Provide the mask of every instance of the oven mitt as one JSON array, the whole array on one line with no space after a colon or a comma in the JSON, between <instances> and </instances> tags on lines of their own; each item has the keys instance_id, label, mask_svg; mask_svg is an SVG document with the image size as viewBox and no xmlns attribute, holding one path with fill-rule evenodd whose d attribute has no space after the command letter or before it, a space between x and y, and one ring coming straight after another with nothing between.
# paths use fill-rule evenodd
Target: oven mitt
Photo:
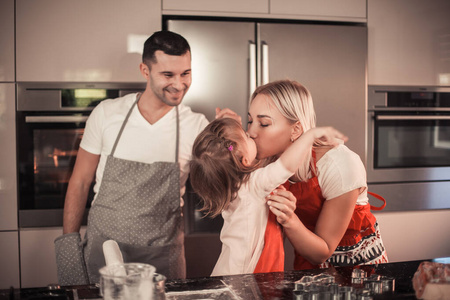
<instances>
[{"instance_id":1,"label":"oven mitt","mask_svg":"<svg viewBox=\"0 0 450 300\"><path fill-rule=\"evenodd\" d=\"M82 285L89 284L89 280L85 262L83 252L83 248L80 234L79 232L75 232L62 235L56 238L54 242L55 244L55 248L57 268L58 281L60 285L64 286L69 285Z\"/></svg>"}]
</instances>

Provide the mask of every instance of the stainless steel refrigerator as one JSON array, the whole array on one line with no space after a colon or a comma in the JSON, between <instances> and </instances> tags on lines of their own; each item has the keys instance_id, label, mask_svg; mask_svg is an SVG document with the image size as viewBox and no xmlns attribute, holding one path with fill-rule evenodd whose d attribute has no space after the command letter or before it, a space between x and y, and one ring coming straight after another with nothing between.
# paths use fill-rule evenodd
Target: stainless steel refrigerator
<instances>
[{"instance_id":1,"label":"stainless steel refrigerator","mask_svg":"<svg viewBox=\"0 0 450 300\"><path fill-rule=\"evenodd\" d=\"M216 107L229 107L241 115L244 125L247 120L248 100L255 87L264 83L280 79L292 79L304 84L312 94L316 111L318 125L332 125L350 137L347 145L365 160L366 71L367 49L367 27L360 24L315 24L267 23L227 21L181 20L167 20L167 29L179 33L185 37L190 44L192 53L192 85L183 102L197 111L204 113L211 121L214 117ZM190 199L185 203L186 247L187 271L189 277L209 275L219 255L221 246L218 234L222 224L203 218L196 209L195 200ZM291 249L286 254L286 269L292 269L292 248L287 242L286 247Z\"/></svg>"},{"instance_id":2,"label":"stainless steel refrigerator","mask_svg":"<svg viewBox=\"0 0 450 300\"><path fill-rule=\"evenodd\" d=\"M286 78L298 81L306 86L312 94L316 111L318 125L332 125L349 136L348 146L365 160L366 71L367 51L367 27L360 24L345 25L327 24L311 24L267 23L223 21L167 20L167 28L184 36L191 45L192 55L192 85L185 98L184 103L205 114L212 121L215 107L229 107L240 114L245 123L247 119L248 103L249 96L256 86L267 82Z\"/></svg>"}]
</instances>

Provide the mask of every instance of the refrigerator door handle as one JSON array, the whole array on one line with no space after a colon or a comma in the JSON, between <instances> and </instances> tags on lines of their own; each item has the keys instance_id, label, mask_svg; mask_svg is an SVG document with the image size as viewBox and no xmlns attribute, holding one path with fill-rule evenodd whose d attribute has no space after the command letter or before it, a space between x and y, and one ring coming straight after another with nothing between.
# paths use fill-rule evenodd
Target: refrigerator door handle
<instances>
[{"instance_id":1,"label":"refrigerator door handle","mask_svg":"<svg viewBox=\"0 0 450 300\"><path fill-rule=\"evenodd\" d=\"M256 45L253 41L249 41L249 99L256 88L257 77L256 66Z\"/></svg>"},{"instance_id":2,"label":"refrigerator door handle","mask_svg":"<svg viewBox=\"0 0 450 300\"><path fill-rule=\"evenodd\" d=\"M269 45L264 42L263 41L261 45L262 53L262 83L263 85L269 83Z\"/></svg>"}]
</instances>

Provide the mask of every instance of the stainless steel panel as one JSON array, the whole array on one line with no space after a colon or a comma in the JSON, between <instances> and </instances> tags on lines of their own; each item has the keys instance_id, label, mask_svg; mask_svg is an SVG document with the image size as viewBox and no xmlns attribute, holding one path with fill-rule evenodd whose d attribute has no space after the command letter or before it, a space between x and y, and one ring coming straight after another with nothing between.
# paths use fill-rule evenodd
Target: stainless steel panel
<instances>
[{"instance_id":1,"label":"stainless steel panel","mask_svg":"<svg viewBox=\"0 0 450 300\"><path fill-rule=\"evenodd\" d=\"M61 90L32 90L26 89L23 94L22 91L18 91L18 96L17 107L18 111L25 111L23 110L32 111L48 111L61 110Z\"/></svg>"},{"instance_id":2,"label":"stainless steel panel","mask_svg":"<svg viewBox=\"0 0 450 300\"><path fill-rule=\"evenodd\" d=\"M192 21L182 21L170 20L167 28L184 36L190 44L192 53L192 84L182 103L189 106L195 111L203 113L209 120L213 120L215 116L215 107L227 107L238 113L242 118L244 125L247 119L249 93L248 89L250 73L249 68L249 41L254 43L254 23L238 22Z\"/></svg>"},{"instance_id":3,"label":"stainless steel panel","mask_svg":"<svg viewBox=\"0 0 450 300\"><path fill-rule=\"evenodd\" d=\"M358 26L348 26L305 24L261 24L261 42L265 42L270 47L269 56L270 81L282 79L293 79L303 84L311 91L317 116L317 125L332 125L349 136L348 146L359 155L365 162L366 86L367 34L367 28Z\"/></svg>"},{"instance_id":4,"label":"stainless steel panel","mask_svg":"<svg viewBox=\"0 0 450 300\"><path fill-rule=\"evenodd\" d=\"M17 230L18 226L17 215L17 195L16 172L16 135L15 112L15 85L12 83L1 83L0 86L0 168L0 230Z\"/></svg>"},{"instance_id":5,"label":"stainless steel panel","mask_svg":"<svg viewBox=\"0 0 450 300\"><path fill-rule=\"evenodd\" d=\"M417 110L424 111L431 110L435 110L438 108L431 107L395 108L387 108L387 92L431 92L446 93L450 92L450 87L442 86L386 86L370 85L368 88L368 111L395 110ZM448 110L448 108L439 108L439 110Z\"/></svg>"},{"instance_id":6,"label":"stainless steel panel","mask_svg":"<svg viewBox=\"0 0 450 300\"><path fill-rule=\"evenodd\" d=\"M441 209L449 209L450 191L450 181L440 181L436 182L427 182L405 183L396 183L368 184L368 190L376 193L382 196L386 199L386 208L381 212L396 211L411 211L418 210ZM378 200L370 198L371 205L379 206Z\"/></svg>"},{"instance_id":7,"label":"stainless steel panel","mask_svg":"<svg viewBox=\"0 0 450 300\"><path fill-rule=\"evenodd\" d=\"M20 82L17 86L17 111L75 111L89 111L93 109L93 107L61 107L61 89L110 89L119 90L119 96L123 96L127 94L145 90L145 83L64 83L32 82Z\"/></svg>"},{"instance_id":8,"label":"stainless steel panel","mask_svg":"<svg viewBox=\"0 0 450 300\"><path fill-rule=\"evenodd\" d=\"M20 228L46 227L53 227L62 226L63 222L63 209L32 209L28 210L19 210L19 224ZM87 220L89 209L85 209L82 220L83 225L87 224Z\"/></svg>"}]
</instances>

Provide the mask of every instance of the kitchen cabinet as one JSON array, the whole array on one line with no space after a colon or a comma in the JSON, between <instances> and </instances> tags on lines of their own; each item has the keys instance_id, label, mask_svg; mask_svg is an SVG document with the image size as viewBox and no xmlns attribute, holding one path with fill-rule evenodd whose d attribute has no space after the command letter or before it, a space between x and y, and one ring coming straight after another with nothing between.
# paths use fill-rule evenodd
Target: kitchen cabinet
<instances>
[{"instance_id":1,"label":"kitchen cabinet","mask_svg":"<svg viewBox=\"0 0 450 300\"><path fill-rule=\"evenodd\" d=\"M258 13L268 13L269 4L269 0L247 0L249 1L233 0L224 1L222 0L192 0L188 1L182 0L163 0L163 10L174 10L187 11L208 12L241 13L255 14Z\"/></svg>"},{"instance_id":2,"label":"kitchen cabinet","mask_svg":"<svg viewBox=\"0 0 450 300\"><path fill-rule=\"evenodd\" d=\"M63 233L61 228L37 228L33 229L20 230L20 248L21 270L21 288L44 286L57 283L56 257L54 247L54 239Z\"/></svg>"},{"instance_id":3,"label":"kitchen cabinet","mask_svg":"<svg viewBox=\"0 0 450 300\"><path fill-rule=\"evenodd\" d=\"M309 0L270 0L270 14L277 14L293 16L304 16L313 19L332 18L336 20L340 18L346 19L355 18L355 21L359 21L364 22L366 19L366 1L356 0L342 0L338 1L332 0L317 0L313 1Z\"/></svg>"},{"instance_id":4,"label":"kitchen cabinet","mask_svg":"<svg viewBox=\"0 0 450 300\"><path fill-rule=\"evenodd\" d=\"M14 0L2 0L0 12L0 40L2 44L0 48L0 82L13 82L15 77L14 68L15 55L14 50Z\"/></svg>"},{"instance_id":5,"label":"kitchen cabinet","mask_svg":"<svg viewBox=\"0 0 450 300\"><path fill-rule=\"evenodd\" d=\"M161 2L156 0L136 0L132 2L117 0L98 0L94 1L86 0L75 1L67 0L16 0L16 45L17 67L17 81L116 82L139 82L144 80L139 71L143 43L153 32L161 29Z\"/></svg>"},{"instance_id":6,"label":"kitchen cabinet","mask_svg":"<svg viewBox=\"0 0 450 300\"><path fill-rule=\"evenodd\" d=\"M54 240L62 234L62 227L50 227L48 228L37 228L20 230L20 259L21 263L20 267L21 277L21 287L23 288L45 286L58 283L57 275L56 260L54 245ZM82 227L81 232L82 239L84 237L85 231L85 227Z\"/></svg>"},{"instance_id":7,"label":"kitchen cabinet","mask_svg":"<svg viewBox=\"0 0 450 300\"><path fill-rule=\"evenodd\" d=\"M369 32L368 47L368 84L375 85L450 85L450 2L446 0L423 1L419 0L368 0L368 28Z\"/></svg>"},{"instance_id":8,"label":"kitchen cabinet","mask_svg":"<svg viewBox=\"0 0 450 300\"><path fill-rule=\"evenodd\" d=\"M0 167L0 231L13 230L17 230L18 226L17 215L17 196L16 173L16 148L15 103L15 87L14 83L0 83Z\"/></svg>"},{"instance_id":9,"label":"kitchen cabinet","mask_svg":"<svg viewBox=\"0 0 450 300\"><path fill-rule=\"evenodd\" d=\"M163 0L163 14L172 15L186 15L247 17L293 19L320 20L362 22L366 22L366 1L354 0L343 0L339 1L327 0L318 0L314 1L306 0L258 0L244 1L234 0L230 1L210 0L193 0L189 1L177 0Z\"/></svg>"},{"instance_id":10,"label":"kitchen cabinet","mask_svg":"<svg viewBox=\"0 0 450 300\"><path fill-rule=\"evenodd\" d=\"M0 254L0 289L6 289L11 287L18 288L20 287L19 272L19 256L18 231L10 231L8 232L0 232L0 243L1 247Z\"/></svg>"},{"instance_id":11,"label":"kitchen cabinet","mask_svg":"<svg viewBox=\"0 0 450 300\"><path fill-rule=\"evenodd\" d=\"M436 257L450 257L450 240L448 237L448 232L450 228L450 209L437 210L394 212L373 212L380 226L381 235L387 251L389 262L395 262L411 260L421 260ZM407 197L394 200L408 201ZM389 198L387 204L389 205Z\"/></svg>"}]
</instances>

